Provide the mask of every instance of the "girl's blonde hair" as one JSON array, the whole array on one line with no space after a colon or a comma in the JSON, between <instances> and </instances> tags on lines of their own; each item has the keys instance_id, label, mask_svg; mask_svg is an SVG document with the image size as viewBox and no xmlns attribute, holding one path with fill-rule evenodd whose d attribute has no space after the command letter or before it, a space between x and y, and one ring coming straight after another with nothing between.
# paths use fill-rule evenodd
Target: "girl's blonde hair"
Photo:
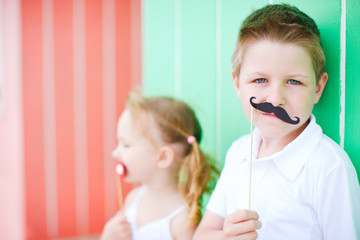
<instances>
[{"instance_id":1,"label":"girl's blonde hair","mask_svg":"<svg viewBox=\"0 0 360 240\"><path fill-rule=\"evenodd\" d=\"M132 114L148 114L153 118L159 130L160 136L163 142L171 144L176 144L180 146L180 153L182 160L180 164L180 168L178 174L178 188L182 195L190 211L190 215L189 224L198 224L201 218L201 202L203 194L213 189L211 185L214 181L213 177L215 177L220 173L210 160L202 151L199 146L202 136L202 130L199 122L194 112L185 102L171 98L165 97L153 97L145 98L131 92L127 98L126 106ZM188 138L192 136L197 140L189 144Z\"/></svg>"},{"instance_id":2,"label":"girl's blonde hair","mask_svg":"<svg viewBox=\"0 0 360 240\"><path fill-rule=\"evenodd\" d=\"M317 84L322 73L324 73L325 61L325 56L320 41L320 33L314 20L296 7L285 4L275 4L273 5L268 5L255 11L246 18L240 29L236 45L232 58L233 70L236 76L239 76L242 61L248 46L257 41L264 40L268 40L285 44L294 44L304 48L308 53L311 58Z\"/></svg>"}]
</instances>

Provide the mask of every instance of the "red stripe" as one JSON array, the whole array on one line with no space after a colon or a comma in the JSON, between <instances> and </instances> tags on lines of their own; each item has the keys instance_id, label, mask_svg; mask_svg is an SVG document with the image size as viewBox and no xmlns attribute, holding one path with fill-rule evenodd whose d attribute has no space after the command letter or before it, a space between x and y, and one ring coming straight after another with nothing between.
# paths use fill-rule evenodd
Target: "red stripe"
<instances>
[{"instance_id":1,"label":"red stripe","mask_svg":"<svg viewBox=\"0 0 360 240\"><path fill-rule=\"evenodd\" d=\"M76 220L75 197L75 175L74 152L74 118L73 72L73 1L53 0L54 14L54 62L55 92L56 122L56 145L57 173L58 195L58 211L59 237L72 236L76 234Z\"/></svg>"},{"instance_id":2,"label":"red stripe","mask_svg":"<svg viewBox=\"0 0 360 240\"><path fill-rule=\"evenodd\" d=\"M119 4L116 5L116 72L117 94L117 101L118 105L117 110L118 110L117 115L119 116L124 109L126 96L131 88L131 16L130 12L131 12L130 6L131 8L130 0L126 0L126 3L124 0L121 5Z\"/></svg>"},{"instance_id":3,"label":"red stripe","mask_svg":"<svg viewBox=\"0 0 360 240\"><path fill-rule=\"evenodd\" d=\"M119 117L125 106L125 100L128 93L131 89L131 78L132 80L131 71L131 46L131 0L123 0L120 5L117 1L116 8L116 73L117 95L117 116ZM131 185L123 182L122 186L123 190L123 197L131 190ZM140 67L137 71L141 71Z\"/></svg>"},{"instance_id":4,"label":"red stripe","mask_svg":"<svg viewBox=\"0 0 360 240\"><path fill-rule=\"evenodd\" d=\"M132 77L132 82L133 86L139 86L141 85L142 73L141 68L142 70L142 55L141 57L142 49L141 26L141 0L132 0L131 3L132 4L131 9L131 15L132 13L131 20L131 54L132 62L131 60L132 66L132 73L131 71Z\"/></svg>"},{"instance_id":5,"label":"red stripe","mask_svg":"<svg viewBox=\"0 0 360 240\"><path fill-rule=\"evenodd\" d=\"M104 175L103 132L103 116L102 75L102 0L87 0L85 5L86 44L86 61L87 97L87 118L88 156L89 210L89 228L91 233L96 233L101 232L105 220L104 205Z\"/></svg>"},{"instance_id":6,"label":"red stripe","mask_svg":"<svg viewBox=\"0 0 360 240\"><path fill-rule=\"evenodd\" d=\"M23 90L24 136L25 177L25 185L26 237L28 239L47 239L46 213L45 180L44 147L43 117L42 82L42 0L23 0L21 5L22 11L22 38Z\"/></svg>"}]
</instances>

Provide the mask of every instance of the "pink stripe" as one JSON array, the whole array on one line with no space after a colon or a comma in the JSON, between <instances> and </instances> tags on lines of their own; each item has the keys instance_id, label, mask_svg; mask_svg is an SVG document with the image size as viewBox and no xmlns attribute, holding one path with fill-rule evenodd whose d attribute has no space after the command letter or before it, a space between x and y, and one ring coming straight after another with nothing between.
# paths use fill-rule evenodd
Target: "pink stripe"
<instances>
[{"instance_id":1,"label":"pink stripe","mask_svg":"<svg viewBox=\"0 0 360 240\"><path fill-rule=\"evenodd\" d=\"M59 237L72 236L76 235L75 180L74 147L74 114L73 105L74 101L73 88L73 15L73 4L71 1L53 0L54 34L54 64L55 94L56 122L56 158L57 162L58 212Z\"/></svg>"},{"instance_id":2,"label":"pink stripe","mask_svg":"<svg viewBox=\"0 0 360 240\"><path fill-rule=\"evenodd\" d=\"M55 105L54 68L54 56L53 33L53 5L52 0L43 0L42 16L43 32L43 100L44 116L43 114L44 122L44 145L45 167L46 206L47 218L47 229L49 237L58 237L58 213L57 190L57 180L56 157L56 134L55 130L56 125L55 118Z\"/></svg>"},{"instance_id":3,"label":"pink stripe","mask_svg":"<svg viewBox=\"0 0 360 240\"><path fill-rule=\"evenodd\" d=\"M75 181L76 193L76 214L77 230L79 234L86 234L89 230L89 222L88 185L87 140L87 122L86 118L87 114L86 109L87 109L86 98L86 69L85 46L85 5L84 0L73 1L73 20L74 28L73 26L74 56L74 121L75 165L75 175L76 183Z\"/></svg>"},{"instance_id":4,"label":"pink stripe","mask_svg":"<svg viewBox=\"0 0 360 240\"><path fill-rule=\"evenodd\" d=\"M105 218L104 209L104 165L103 161L104 151L103 138L104 140L103 125L103 83L102 79L103 75L103 68L102 53L103 55L102 30L102 0L86 1L85 7L86 31L86 45L86 87L87 93L86 97L87 103L87 128L88 160L89 201L89 227L90 233L97 233L101 231L103 227Z\"/></svg>"},{"instance_id":5,"label":"pink stripe","mask_svg":"<svg viewBox=\"0 0 360 240\"><path fill-rule=\"evenodd\" d=\"M1 214L0 221L0 231L2 239L25 239L25 223L24 164L23 126L22 101L21 57L20 12L20 7L19 0L5 0L0 3L0 56L0 74L0 92L0 105L4 107L3 112L0 112L0 172L1 180L0 189L1 193L0 198L0 210Z\"/></svg>"},{"instance_id":6,"label":"pink stripe","mask_svg":"<svg viewBox=\"0 0 360 240\"><path fill-rule=\"evenodd\" d=\"M131 2L134 0L123 0L120 4L116 4L116 87L117 91L116 100L117 107L116 108L118 117L124 109L126 97L131 89L132 85L131 78L132 80L131 69L131 50L132 46L131 39ZM132 186L123 182L122 187L123 192L123 196L126 197L126 194L131 190ZM140 67L137 71L141 71ZM134 45L134 47L140 47L135 45Z\"/></svg>"},{"instance_id":7,"label":"pink stripe","mask_svg":"<svg viewBox=\"0 0 360 240\"><path fill-rule=\"evenodd\" d=\"M22 63L23 97L24 131L25 179L25 199L26 203L25 207L26 215L26 239L30 240L35 239L48 239L47 231L46 206L45 171L44 141L43 104L43 88L42 73L43 63L42 54L43 50L42 45L42 30L43 26L42 21L42 0L22 0L21 4L22 22L21 21L22 30L21 34L22 40Z\"/></svg>"},{"instance_id":8,"label":"pink stripe","mask_svg":"<svg viewBox=\"0 0 360 240\"><path fill-rule=\"evenodd\" d=\"M114 162L111 157L111 153L116 143L116 83L115 48L115 0L107 0L103 2L103 98L104 130L104 170L105 210L105 219L108 219L115 214L116 207L116 201L114 177Z\"/></svg>"},{"instance_id":9,"label":"pink stripe","mask_svg":"<svg viewBox=\"0 0 360 240\"><path fill-rule=\"evenodd\" d=\"M142 40L141 29L141 0L132 0L131 3L131 82L133 87L140 87L141 85L142 73L141 69L142 69L141 59L142 47L141 49L142 45L141 38Z\"/></svg>"}]
</instances>

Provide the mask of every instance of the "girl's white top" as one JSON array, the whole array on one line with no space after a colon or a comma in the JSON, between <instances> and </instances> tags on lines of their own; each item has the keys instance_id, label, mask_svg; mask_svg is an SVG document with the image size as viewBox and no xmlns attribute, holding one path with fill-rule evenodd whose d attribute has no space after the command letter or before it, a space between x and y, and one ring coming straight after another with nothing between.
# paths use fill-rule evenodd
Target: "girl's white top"
<instances>
[{"instance_id":1,"label":"girl's white top","mask_svg":"<svg viewBox=\"0 0 360 240\"><path fill-rule=\"evenodd\" d=\"M323 134L320 126L316 124L315 117L311 115L311 121L301 134L281 151L269 157L253 160L252 171L251 209L258 212L262 227L258 231L258 240L274 239L279 240L337 240L344 239L351 240L360 239L360 189L355 170L348 156L340 146ZM207 209L224 218L238 209L248 209L249 163L249 135L237 139L232 145L227 153L225 165L220 178L208 204ZM261 139L260 132L255 128L254 135L253 157L257 155Z\"/></svg>"},{"instance_id":2,"label":"girl's white top","mask_svg":"<svg viewBox=\"0 0 360 240\"><path fill-rule=\"evenodd\" d=\"M132 205L126 210L125 214L127 217L127 221L131 224L132 234L132 240L172 240L171 228L170 226L172 219L185 209L186 207L185 205L181 206L166 217L156 220L145 225L139 228L137 225L138 209L139 203L147 187L142 186L139 191Z\"/></svg>"}]
</instances>

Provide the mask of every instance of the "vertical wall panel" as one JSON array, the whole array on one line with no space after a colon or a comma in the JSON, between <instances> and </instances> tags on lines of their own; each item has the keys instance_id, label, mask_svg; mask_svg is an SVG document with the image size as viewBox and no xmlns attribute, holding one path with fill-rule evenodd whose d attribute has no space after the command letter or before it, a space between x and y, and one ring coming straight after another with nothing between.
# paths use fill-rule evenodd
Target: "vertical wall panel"
<instances>
[{"instance_id":1,"label":"vertical wall panel","mask_svg":"<svg viewBox=\"0 0 360 240\"><path fill-rule=\"evenodd\" d=\"M57 175L58 197L58 222L59 236L67 236L76 235L76 221L75 198L75 185L74 142L74 114L73 64L73 5L71 1L53 0L54 26L54 65L55 93L56 115L56 143Z\"/></svg>"},{"instance_id":2,"label":"vertical wall panel","mask_svg":"<svg viewBox=\"0 0 360 240\"><path fill-rule=\"evenodd\" d=\"M251 2L231 0L220 0L208 2L193 2L173 0L163 4L152 4L148 1L143 1L144 53L144 83L143 87L145 95L160 95L165 94L183 98L191 104L200 116L204 129L204 134L208 136L205 146L223 161L226 153L230 145L237 137L250 132L249 120L243 114L241 102L237 99L231 75L231 58L234 48L239 28L243 20L254 10L271 3L281 3L285 1L256 0ZM360 121L358 111L349 106L360 107L353 103L357 88L353 78L358 70L354 67L357 63L358 36L356 27L355 13L358 5L353 0L349 0L351 5L348 9L349 17L353 19L347 21L353 35L347 42L347 47L351 53L347 58L346 84L346 107L346 122L340 126L341 99L340 84L340 41L341 1L326 1L297 0L284 2L297 6L313 18L318 25L321 33L322 43L327 60L326 69L329 75L329 79L321 100L314 108L314 113L325 134L340 144L340 127L345 129L345 148L353 159L355 165L359 169L356 148L356 131L360 128L354 124ZM347 30L347 38L351 31ZM204 72L204 66L209 67ZM181 79L178 84L175 79ZM180 36L180 41L175 37ZM162 71L166 72L161 76ZM353 128L357 130L348 130ZM175 35L174 39L170 38Z\"/></svg>"},{"instance_id":3,"label":"vertical wall panel","mask_svg":"<svg viewBox=\"0 0 360 240\"><path fill-rule=\"evenodd\" d=\"M56 108L55 97L56 91L55 87L54 56L54 25L53 0L43 0L42 3L42 60L43 104L43 113L44 149L45 175L46 210L47 228L48 237L52 238L58 236L59 229L58 222L58 181L56 145Z\"/></svg>"},{"instance_id":4,"label":"vertical wall panel","mask_svg":"<svg viewBox=\"0 0 360 240\"><path fill-rule=\"evenodd\" d=\"M178 84L178 96L185 100L193 107L196 112L203 129L203 136L202 145L210 154L215 155L215 145L213 140L215 137L216 87L216 27L216 8L215 1L210 3L206 0L200 1L183 0L181 3L180 22L181 20L180 68L178 73L182 84ZM203 13L199 17L199 12Z\"/></svg>"},{"instance_id":5,"label":"vertical wall panel","mask_svg":"<svg viewBox=\"0 0 360 240\"><path fill-rule=\"evenodd\" d=\"M89 0L85 2L86 28L86 56L87 102L87 126L88 148L88 172L89 194L89 224L90 232L94 233L101 231L105 216L104 209L104 166L102 160L104 155L103 138L103 122L102 113L103 113L102 76L102 0L97 0L91 1Z\"/></svg>"},{"instance_id":6,"label":"vertical wall panel","mask_svg":"<svg viewBox=\"0 0 360 240\"><path fill-rule=\"evenodd\" d=\"M115 23L116 25L115 17L116 9L114 0L103 1L103 23L103 79L103 109L104 147L104 176L105 214L105 218L107 219L115 213L116 199L114 184L114 162L111 158L111 153L116 141L116 137L113 135L116 128L116 84L116 52Z\"/></svg>"},{"instance_id":7,"label":"vertical wall panel","mask_svg":"<svg viewBox=\"0 0 360 240\"><path fill-rule=\"evenodd\" d=\"M45 189L45 176L43 127L42 90L42 19L42 0L23 0L21 4L22 14L22 57L23 87L23 104L24 126L24 146L25 168L25 185L26 231L27 239L46 239L47 235Z\"/></svg>"},{"instance_id":8,"label":"vertical wall panel","mask_svg":"<svg viewBox=\"0 0 360 240\"><path fill-rule=\"evenodd\" d=\"M125 98L134 83L141 84L140 75L141 61L140 0L115 1L111 0L71 0L67 1L53 0L22 0L22 29L24 142L25 167L26 239L48 239L101 233L105 220L115 214L117 208L114 167L115 161L111 156L111 152L116 143L116 121L124 107ZM131 189L132 185L124 184L124 196Z\"/></svg>"},{"instance_id":9,"label":"vertical wall panel","mask_svg":"<svg viewBox=\"0 0 360 240\"><path fill-rule=\"evenodd\" d=\"M360 48L360 20L358 11L360 8L360 2L357 0L346 0L346 51L346 104L345 127L345 149L349 155L354 164L357 169L358 176L360 181L360 152L359 148L360 142L360 109L359 94L360 84L359 80Z\"/></svg>"},{"instance_id":10,"label":"vertical wall panel","mask_svg":"<svg viewBox=\"0 0 360 240\"><path fill-rule=\"evenodd\" d=\"M116 91L117 95L116 106L116 122L125 106L126 97L132 87L137 86L142 83L140 78L141 74L141 30L141 7L140 0L124 0L122 3L116 2L116 34L115 38L116 42ZM131 189L133 185L122 182L123 194L124 198ZM116 189L115 185L114 176L111 177L114 194ZM114 133L113 137L117 142L116 135L116 125L113 132ZM115 197L115 204L112 208L117 209L117 202ZM133 71L137 71L137 75L132 75ZM109 157L109 161L116 161ZM112 164L112 171L114 168Z\"/></svg>"},{"instance_id":11,"label":"vertical wall panel","mask_svg":"<svg viewBox=\"0 0 360 240\"><path fill-rule=\"evenodd\" d=\"M131 9L131 3L135 0L127 0L122 4L116 4L117 11L116 20L116 64L117 102L117 118L124 109L126 96L130 90L132 85L131 82L132 76L133 78L131 68L133 67L131 63L132 59L132 48L141 48L141 46L132 43L131 38L131 14L130 16L131 11L140 11L140 6L138 6L138 9ZM133 81L139 82L139 79ZM138 33L141 29L137 29ZM136 70L141 71L141 68ZM116 138L116 131L114 136ZM136 64L140 64L138 61Z\"/></svg>"},{"instance_id":12,"label":"vertical wall panel","mask_svg":"<svg viewBox=\"0 0 360 240\"><path fill-rule=\"evenodd\" d=\"M89 186L88 186L87 141L86 104L86 69L85 36L85 0L77 0L73 2L73 55L73 68L74 76L73 78L74 92L74 158L75 174L76 208L76 225L78 234L84 234L88 233L89 226L89 215L88 192Z\"/></svg>"},{"instance_id":13,"label":"vertical wall panel","mask_svg":"<svg viewBox=\"0 0 360 240\"><path fill-rule=\"evenodd\" d=\"M0 233L1 239L25 239L26 229L25 220L24 165L23 118L22 79L21 64L21 12L19 0L1 0L0 5L0 96L0 180Z\"/></svg>"},{"instance_id":14,"label":"vertical wall panel","mask_svg":"<svg viewBox=\"0 0 360 240\"><path fill-rule=\"evenodd\" d=\"M142 0L127 0L130 1L130 13L131 14L130 19L131 27L130 25L131 31L130 43L131 45L131 76L132 82L131 80L132 85L140 87L142 80L142 61L141 63L142 55L142 30L141 26L142 20L142 10L141 6ZM127 19L121 20L121 17L119 23L126 23ZM121 15L127 16L127 14L119 14ZM123 9L127 10L127 8L123 7ZM120 8L119 13L122 12ZM126 5L124 2L124 7ZM121 29L123 28L118 28Z\"/></svg>"},{"instance_id":15,"label":"vertical wall panel","mask_svg":"<svg viewBox=\"0 0 360 240\"><path fill-rule=\"evenodd\" d=\"M143 12L142 16L143 34L143 45L145 50L143 54L143 92L148 95L158 94L173 95L175 91L175 85L174 83L175 75L174 71L175 67L175 51L176 51L174 42L175 40L175 31L180 30L175 28L175 5L173 0L142 0L142 6Z\"/></svg>"}]
</instances>

